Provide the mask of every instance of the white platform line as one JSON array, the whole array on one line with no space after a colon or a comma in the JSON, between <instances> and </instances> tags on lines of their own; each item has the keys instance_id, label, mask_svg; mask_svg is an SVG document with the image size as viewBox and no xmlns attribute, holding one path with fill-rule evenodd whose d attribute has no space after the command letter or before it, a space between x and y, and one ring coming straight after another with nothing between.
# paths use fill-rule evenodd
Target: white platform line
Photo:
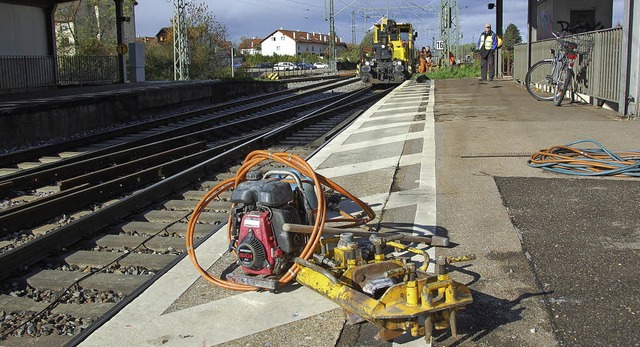
<instances>
[{"instance_id":1,"label":"white platform line","mask_svg":"<svg viewBox=\"0 0 640 347\"><path fill-rule=\"evenodd\" d=\"M435 140L435 133L434 110L435 98L434 96L435 84L433 80L429 87L430 89L428 104L426 111L425 134L428 134L423 143L423 161L421 166L420 177L417 200L418 202L414 222L414 232L420 234L432 234L426 230L415 227L416 225L437 226L436 213L437 209L436 200ZM424 338L418 338L401 344L394 342L393 346L411 347L426 346ZM435 247L427 250L432 261L428 269L431 272L435 271L435 266L433 262L436 258L436 252ZM420 257L414 257L412 260L421 261ZM412 198L413 194L408 194L404 197Z\"/></svg>"},{"instance_id":2,"label":"white platform line","mask_svg":"<svg viewBox=\"0 0 640 347\"><path fill-rule=\"evenodd\" d=\"M286 295L263 292L252 292L244 293L174 312L162 314L176 300L200 277L189 258L185 258L175 267L161 278L113 318L85 340L81 345L86 346L113 346L114 336L119 336L124 345L135 346L152 346L156 345L179 346L209 345L221 343L316 315L338 307L337 305L305 287L298 288L292 293ZM218 232L198 247L196 253L203 268L209 268L227 250L226 227L222 227ZM263 315L249 314L257 310L264 312L279 312L265 320ZM189 322L189 324L175 324L180 322Z\"/></svg>"},{"instance_id":3,"label":"white platform line","mask_svg":"<svg viewBox=\"0 0 640 347\"><path fill-rule=\"evenodd\" d=\"M419 139L423 137L423 132L411 132L408 137L405 134L389 136L377 139L363 141L347 144L340 146L339 150L333 152L332 154L357 150L365 148L388 144L398 142L405 140ZM382 130L385 128L375 129L378 130Z\"/></svg>"}]
</instances>

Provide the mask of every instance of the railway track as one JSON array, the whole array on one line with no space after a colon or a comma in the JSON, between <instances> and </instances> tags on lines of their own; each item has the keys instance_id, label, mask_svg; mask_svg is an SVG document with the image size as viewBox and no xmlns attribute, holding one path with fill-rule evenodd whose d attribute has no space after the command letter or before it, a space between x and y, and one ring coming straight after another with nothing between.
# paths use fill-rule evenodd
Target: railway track
<instances>
[{"instance_id":1,"label":"railway track","mask_svg":"<svg viewBox=\"0 0 640 347\"><path fill-rule=\"evenodd\" d=\"M250 150L267 148L280 152L287 151L306 156L357 116L358 110L376 101L388 92L361 88L354 91L335 93L312 100L302 100L293 105L270 110L243 111L231 116L212 116L208 113L197 115L198 120L178 121L148 128L144 135L130 131L126 138L103 142L84 154L11 174L12 181L0 179L0 189L7 194L28 190L34 191L54 182L59 191L0 211L1 234L0 270L3 286L0 296L0 335L12 344L26 344L45 341L51 345L72 344L116 312L184 256L184 236L188 219L198 200L219 181L235 174L233 168ZM227 221L229 204L223 196L200 217L196 236L205 239ZM318 95L323 88L335 90L335 82L309 92ZM235 112L230 108L225 114Z\"/></svg>"}]
</instances>

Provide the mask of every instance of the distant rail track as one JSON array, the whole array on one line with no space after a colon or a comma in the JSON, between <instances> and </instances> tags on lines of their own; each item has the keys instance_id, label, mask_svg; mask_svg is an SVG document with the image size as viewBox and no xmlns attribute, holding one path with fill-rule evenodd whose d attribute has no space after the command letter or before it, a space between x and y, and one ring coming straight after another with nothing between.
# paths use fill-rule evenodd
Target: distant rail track
<instances>
[{"instance_id":1,"label":"distant rail track","mask_svg":"<svg viewBox=\"0 0 640 347\"><path fill-rule=\"evenodd\" d=\"M388 93L391 89L376 90L359 85L355 78L341 78L248 99L240 100L151 120L130 126L65 142L7 154L0 156L0 166L13 166L13 172L0 176L0 195L4 200L0 215L0 278L3 284L0 296L0 336L10 344L27 344L36 336L40 345L74 344L103 321L117 312L184 256L186 224L198 200L219 181L235 174L234 167L252 150L263 149L309 156L329 138L346 126L364 109ZM210 204L199 220L197 236L204 240L227 221L229 204L223 194L220 201ZM34 165L20 165L25 158L32 158Z\"/></svg>"}]
</instances>

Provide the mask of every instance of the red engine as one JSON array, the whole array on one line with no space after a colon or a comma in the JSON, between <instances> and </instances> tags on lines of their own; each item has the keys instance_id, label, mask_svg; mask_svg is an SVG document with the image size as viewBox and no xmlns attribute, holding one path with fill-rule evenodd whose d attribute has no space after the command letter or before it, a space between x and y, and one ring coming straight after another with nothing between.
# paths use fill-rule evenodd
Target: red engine
<instances>
[{"instance_id":1,"label":"red engine","mask_svg":"<svg viewBox=\"0 0 640 347\"><path fill-rule=\"evenodd\" d=\"M249 274L264 275L270 275L278 272L277 269L283 264L283 252L278 246L271 221L269 219L269 212L252 211L245 214L242 218L238 238L240 241L237 247L237 256L244 272Z\"/></svg>"},{"instance_id":2,"label":"red engine","mask_svg":"<svg viewBox=\"0 0 640 347\"><path fill-rule=\"evenodd\" d=\"M262 178L262 173L247 174L248 180L239 184L232 194L231 201L237 204L231 211L233 241L231 247L235 247L238 262L245 274L269 276L274 275L281 275L299 254L306 244L305 238L299 234L289 234L283 230L283 224L288 223L299 224L306 219L307 211L302 194L298 188L292 188L291 184L276 178ZM284 174L298 176L294 173L284 172ZM267 175L274 172L270 171Z\"/></svg>"}]
</instances>

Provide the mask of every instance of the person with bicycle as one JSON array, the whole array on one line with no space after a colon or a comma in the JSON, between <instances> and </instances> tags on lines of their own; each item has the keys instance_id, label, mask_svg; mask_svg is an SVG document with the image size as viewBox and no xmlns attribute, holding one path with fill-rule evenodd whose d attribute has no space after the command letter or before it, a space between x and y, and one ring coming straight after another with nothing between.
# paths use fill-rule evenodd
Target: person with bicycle
<instances>
[{"instance_id":1,"label":"person with bicycle","mask_svg":"<svg viewBox=\"0 0 640 347\"><path fill-rule=\"evenodd\" d=\"M484 82L487 78L487 68L488 70L489 79L492 81L494 77L495 73L494 63L495 61L495 57L494 53L497 48L498 42L497 36L491 29L491 25L486 23L485 27L485 31L482 32L479 38L477 46L481 56L481 75L480 80Z\"/></svg>"}]
</instances>

